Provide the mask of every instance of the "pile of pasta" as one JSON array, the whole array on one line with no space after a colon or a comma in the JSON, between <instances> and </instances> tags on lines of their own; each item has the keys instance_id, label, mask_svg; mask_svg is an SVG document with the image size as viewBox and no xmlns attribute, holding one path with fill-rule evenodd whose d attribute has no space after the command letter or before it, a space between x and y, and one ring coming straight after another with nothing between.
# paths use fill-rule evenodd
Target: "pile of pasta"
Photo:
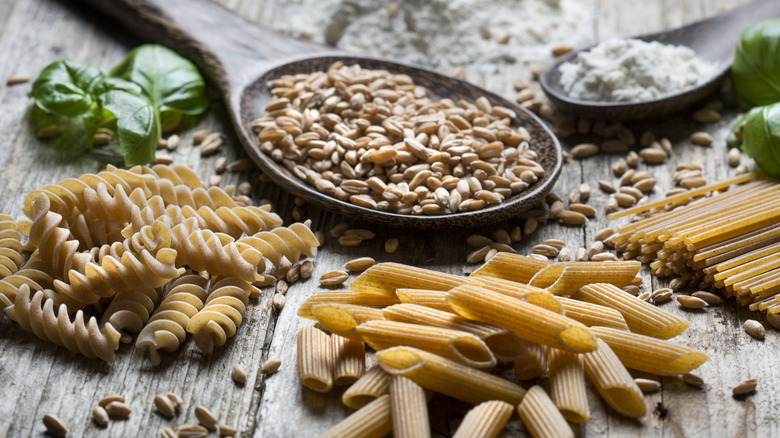
<instances>
[{"instance_id":1,"label":"pile of pasta","mask_svg":"<svg viewBox=\"0 0 780 438\"><path fill-rule=\"evenodd\" d=\"M22 210L29 219L15 223L9 215L0 216L0 306L11 319L40 338L91 358L112 362L121 341L130 342L137 332L136 347L148 347L153 364L160 363L159 351L175 351L191 333L198 348L208 353L234 335L241 322L249 299L260 294L254 284L268 268L278 267L285 259L293 264L303 257L314 257L319 243L306 222L283 227L281 218L266 206L250 206L246 197L234 197L232 188L206 187L189 167L156 165L152 167L135 167L127 170L109 166L105 171L68 179L29 193Z\"/></svg>"},{"instance_id":2,"label":"pile of pasta","mask_svg":"<svg viewBox=\"0 0 780 438\"><path fill-rule=\"evenodd\" d=\"M575 436L567 421L579 424L590 419L586 382L586 375L605 402L621 415L639 419L647 413L643 395L627 368L663 376L686 374L709 359L703 352L667 340L682 333L690 323L620 289L638 281L639 261L553 263L502 251L467 277L393 263L378 263L357 277L347 290L317 292L300 307L298 316L318 321L316 326L302 328L298 335L298 375L303 386L323 393L339 385L350 385L343 394L343 403L358 410L327 432L325 437L383 436L392 430L395 436L427 436L430 432L426 391L433 391L477 405L464 419L455 437L496 436L516 409L532 436ZM537 385L527 390L519 383L545 375L549 376L549 390ZM375 351L376 365L365 372L366 344ZM495 367L512 364L513 375L505 378L493 373Z\"/></svg>"},{"instance_id":3,"label":"pile of pasta","mask_svg":"<svg viewBox=\"0 0 780 438\"><path fill-rule=\"evenodd\" d=\"M780 182L772 179L755 179L757 174L749 174L620 213L621 215L643 213L645 217L619 228L611 239L614 246L626 259L635 258L649 265L656 276L677 278L697 289L714 288L753 310L767 311L774 314L780 312L780 212L776 205L780 199Z\"/></svg>"}]
</instances>

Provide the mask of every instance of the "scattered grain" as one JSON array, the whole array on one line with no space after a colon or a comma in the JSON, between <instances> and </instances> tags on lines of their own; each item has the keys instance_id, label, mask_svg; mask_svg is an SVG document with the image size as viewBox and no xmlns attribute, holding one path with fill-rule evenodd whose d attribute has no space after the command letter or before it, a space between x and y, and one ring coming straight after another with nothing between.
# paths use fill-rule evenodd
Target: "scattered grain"
<instances>
[{"instance_id":1,"label":"scattered grain","mask_svg":"<svg viewBox=\"0 0 780 438\"><path fill-rule=\"evenodd\" d=\"M651 148L645 148L640 150L639 155L643 162L647 164L660 164L666 161L668 157L666 152L661 149Z\"/></svg>"},{"instance_id":2,"label":"scattered grain","mask_svg":"<svg viewBox=\"0 0 780 438\"><path fill-rule=\"evenodd\" d=\"M92 417L94 422L99 426L105 428L109 422L109 418L108 414L104 408L98 405L95 405L92 410Z\"/></svg>"},{"instance_id":3,"label":"scattered grain","mask_svg":"<svg viewBox=\"0 0 780 438\"><path fill-rule=\"evenodd\" d=\"M607 201L605 205L605 213L610 214L618 211L619 207L617 199L613 196L611 196Z\"/></svg>"},{"instance_id":4,"label":"scattered grain","mask_svg":"<svg viewBox=\"0 0 780 438\"><path fill-rule=\"evenodd\" d=\"M552 55L556 57L573 51L573 47L569 45L560 45L552 48L552 52L551 50Z\"/></svg>"},{"instance_id":5,"label":"scattered grain","mask_svg":"<svg viewBox=\"0 0 780 438\"><path fill-rule=\"evenodd\" d=\"M707 302L699 298L691 296L685 295L677 295L676 298L677 302L683 307L689 309L702 309L708 306Z\"/></svg>"},{"instance_id":6,"label":"scattered grain","mask_svg":"<svg viewBox=\"0 0 780 438\"><path fill-rule=\"evenodd\" d=\"M194 424L185 424L178 426L175 430L177 438L204 438L208 437L209 430L204 427L200 425Z\"/></svg>"},{"instance_id":7,"label":"scattered grain","mask_svg":"<svg viewBox=\"0 0 780 438\"><path fill-rule=\"evenodd\" d=\"M204 130L199 130L194 133L192 137L192 141L194 145L198 145L202 143L205 139L207 137L211 134L211 131L207 129L202 129Z\"/></svg>"},{"instance_id":8,"label":"scattered grain","mask_svg":"<svg viewBox=\"0 0 780 438\"><path fill-rule=\"evenodd\" d=\"M533 247L531 251L535 254L539 254L549 258L558 256L559 249L549 245L541 244Z\"/></svg>"},{"instance_id":9,"label":"scattered grain","mask_svg":"<svg viewBox=\"0 0 780 438\"><path fill-rule=\"evenodd\" d=\"M278 310L282 310L284 307L286 302L286 298L283 294L275 293L272 298L272 305Z\"/></svg>"},{"instance_id":10,"label":"scattered grain","mask_svg":"<svg viewBox=\"0 0 780 438\"><path fill-rule=\"evenodd\" d=\"M591 206L586 204L575 203L569 205L569 209L576 212L580 213L589 218L595 217L596 212L595 208Z\"/></svg>"},{"instance_id":11,"label":"scattered grain","mask_svg":"<svg viewBox=\"0 0 780 438\"><path fill-rule=\"evenodd\" d=\"M336 270L325 273L320 277L320 285L324 287L332 287L340 285L344 283L348 279L349 275L347 272L341 271Z\"/></svg>"},{"instance_id":12,"label":"scattered grain","mask_svg":"<svg viewBox=\"0 0 780 438\"><path fill-rule=\"evenodd\" d=\"M370 257L361 257L347 262L344 267L347 271L356 272L361 272L367 269L372 266L376 263L374 259Z\"/></svg>"},{"instance_id":13,"label":"scattered grain","mask_svg":"<svg viewBox=\"0 0 780 438\"><path fill-rule=\"evenodd\" d=\"M46 428L48 433L55 436L60 437L65 437L67 434L67 428L58 417L52 414L46 414L43 418L43 423Z\"/></svg>"},{"instance_id":14,"label":"scattered grain","mask_svg":"<svg viewBox=\"0 0 780 438\"><path fill-rule=\"evenodd\" d=\"M741 151L737 148L731 148L728 153L727 158L727 162L730 167L739 167L741 160Z\"/></svg>"},{"instance_id":15,"label":"scattered grain","mask_svg":"<svg viewBox=\"0 0 780 438\"><path fill-rule=\"evenodd\" d=\"M671 299L673 295L673 291L669 288L662 288L657 290L652 293L652 301L658 304L665 302Z\"/></svg>"},{"instance_id":16,"label":"scattered grain","mask_svg":"<svg viewBox=\"0 0 780 438\"><path fill-rule=\"evenodd\" d=\"M183 400L177 395L173 393L167 393L166 396L168 398L174 403L174 406L177 412L179 411L183 403Z\"/></svg>"},{"instance_id":17,"label":"scattered grain","mask_svg":"<svg viewBox=\"0 0 780 438\"><path fill-rule=\"evenodd\" d=\"M701 388L705 385L704 381L700 376L690 373L686 373L681 376L684 383L693 386L697 388Z\"/></svg>"},{"instance_id":18,"label":"scattered grain","mask_svg":"<svg viewBox=\"0 0 780 438\"><path fill-rule=\"evenodd\" d=\"M610 194L615 193L616 190L614 185L610 182L605 180L599 180L598 183L599 188L604 192Z\"/></svg>"},{"instance_id":19,"label":"scattered grain","mask_svg":"<svg viewBox=\"0 0 780 438\"><path fill-rule=\"evenodd\" d=\"M616 255L612 253L606 252L600 252L602 253L595 254L590 257L591 260L597 262L609 262L618 261L618 259Z\"/></svg>"},{"instance_id":20,"label":"scattered grain","mask_svg":"<svg viewBox=\"0 0 780 438\"><path fill-rule=\"evenodd\" d=\"M277 358L270 358L264 361L260 369L262 374L272 374L278 371L281 365L281 360Z\"/></svg>"},{"instance_id":21,"label":"scattered grain","mask_svg":"<svg viewBox=\"0 0 780 438\"><path fill-rule=\"evenodd\" d=\"M202 406L196 406L194 412L196 417L201 425L210 430L216 430L218 422L215 416L206 408Z\"/></svg>"},{"instance_id":22,"label":"scattered grain","mask_svg":"<svg viewBox=\"0 0 780 438\"><path fill-rule=\"evenodd\" d=\"M231 373L231 378L238 384L244 385L247 381L247 374L245 368L241 364L237 364L233 366Z\"/></svg>"},{"instance_id":23,"label":"scattered grain","mask_svg":"<svg viewBox=\"0 0 780 438\"><path fill-rule=\"evenodd\" d=\"M125 419L129 417L131 413L131 409L128 405L123 402L117 401L111 401L105 408L106 412L112 417L120 418L121 419Z\"/></svg>"},{"instance_id":24,"label":"scattered grain","mask_svg":"<svg viewBox=\"0 0 780 438\"><path fill-rule=\"evenodd\" d=\"M9 76L6 80L6 84L7 86L11 86L25 83L30 81L30 77L27 75L11 75L13 76Z\"/></svg>"},{"instance_id":25,"label":"scattered grain","mask_svg":"<svg viewBox=\"0 0 780 438\"><path fill-rule=\"evenodd\" d=\"M690 139L693 144L703 146L711 146L714 141L714 139L712 135L706 132L696 132L691 135Z\"/></svg>"},{"instance_id":26,"label":"scattered grain","mask_svg":"<svg viewBox=\"0 0 780 438\"><path fill-rule=\"evenodd\" d=\"M692 294L692 296L699 298L703 300L709 304L707 305L716 305L722 303L722 297L716 294L710 292L704 291L697 291Z\"/></svg>"},{"instance_id":27,"label":"scattered grain","mask_svg":"<svg viewBox=\"0 0 780 438\"><path fill-rule=\"evenodd\" d=\"M591 143L585 143L583 144L579 144L575 146L571 149L571 153L573 157L579 159L591 157L598 154L600 150L599 146L595 144Z\"/></svg>"},{"instance_id":28,"label":"scattered grain","mask_svg":"<svg viewBox=\"0 0 780 438\"><path fill-rule=\"evenodd\" d=\"M579 199L583 202L587 201L590 195L592 190L589 184L585 183L581 183L578 189L579 195Z\"/></svg>"},{"instance_id":29,"label":"scattered grain","mask_svg":"<svg viewBox=\"0 0 780 438\"><path fill-rule=\"evenodd\" d=\"M614 196L618 206L625 208L629 208L634 206L637 202L637 198L629 194L623 193L616 193Z\"/></svg>"},{"instance_id":30,"label":"scattered grain","mask_svg":"<svg viewBox=\"0 0 780 438\"><path fill-rule=\"evenodd\" d=\"M643 393L652 393L656 392L660 389L661 385L659 381L641 378L635 378L634 381L639 388Z\"/></svg>"},{"instance_id":31,"label":"scattered grain","mask_svg":"<svg viewBox=\"0 0 780 438\"><path fill-rule=\"evenodd\" d=\"M715 110L706 108L695 111L693 114L693 118L696 122L701 123L712 123L718 121L721 117L719 113Z\"/></svg>"},{"instance_id":32,"label":"scattered grain","mask_svg":"<svg viewBox=\"0 0 780 438\"><path fill-rule=\"evenodd\" d=\"M104 408L110 403L116 401L120 402L124 402L125 398L123 396L119 396L113 395L115 396L109 396L105 397L98 402L98 405Z\"/></svg>"},{"instance_id":33,"label":"scattered grain","mask_svg":"<svg viewBox=\"0 0 780 438\"><path fill-rule=\"evenodd\" d=\"M338 242L341 246L350 247L354 247L359 246L363 240L360 236L352 234L354 235L343 235L338 238Z\"/></svg>"},{"instance_id":34,"label":"scattered grain","mask_svg":"<svg viewBox=\"0 0 780 438\"><path fill-rule=\"evenodd\" d=\"M468 246L477 247L482 247L490 244L492 241L490 238L483 235L476 234L468 235L466 242Z\"/></svg>"},{"instance_id":35,"label":"scattered grain","mask_svg":"<svg viewBox=\"0 0 780 438\"><path fill-rule=\"evenodd\" d=\"M564 247L560 250L556 259L560 262L570 261L571 259L571 252L569 248Z\"/></svg>"},{"instance_id":36,"label":"scattered grain","mask_svg":"<svg viewBox=\"0 0 780 438\"><path fill-rule=\"evenodd\" d=\"M236 160L227 165L227 169L233 172L240 173L244 172L248 172L255 169L254 162L248 158Z\"/></svg>"},{"instance_id":37,"label":"scattered grain","mask_svg":"<svg viewBox=\"0 0 780 438\"><path fill-rule=\"evenodd\" d=\"M744 322L743 327L746 332L751 336L756 339L763 340L765 336L766 331L763 325L759 321L751 319L749 319Z\"/></svg>"},{"instance_id":38,"label":"scattered grain","mask_svg":"<svg viewBox=\"0 0 780 438\"><path fill-rule=\"evenodd\" d=\"M232 426L223 424L219 424L218 427L218 432L221 437L229 437L236 436L238 432L238 429Z\"/></svg>"},{"instance_id":39,"label":"scattered grain","mask_svg":"<svg viewBox=\"0 0 780 438\"><path fill-rule=\"evenodd\" d=\"M163 395L156 395L153 400L156 410L163 416L167 418L172 418L175 414L176 410L173 401L167 397Z\"/></svg>"},{"instance_id":40,"label":"scattered grain","mask_svg":"<svg viewBox=\"0 0 780 438\"><path fill-rule=\"evenodd\" d=\"M389 238L385 243L384 248L385 252L386 252L390 254L394 253L398 250L399 244L399 242L398 238Z\"/></svg>"},{"instance_id":41,"label":"scattered grain","mask_svg":"<svg viewBox=\"0 0 780 438\"><path fill-rule=\"evenodd\" d=\"M640 294L640 290L639 286L633 285L628 285L623 287L622 286L622 290L634 296L638 296Z\"/></svg>"},{"instance_id":42,"label":"scattered grain","mask_svg":"<svg viewBox=\"0 0 780 438\"><path fill-rule=\"evenodd\" d=\"M748 379L739 383L739 384L732 388L732 393L734 397L738 397L754 392L756 388L757 384L757 379Z\"/></svg>"},{"instance_id":43,"label":"scattered grain","mask_svg":"<svg viewBox=\"0 0 780 438\"><path fill-rule=\"evenodd\" d=\"M581 225L587 222L587 217L581 213L575 211L565 210L559 213L559 218L564 225L575 226Z\"/></svg>"}]
</instances>

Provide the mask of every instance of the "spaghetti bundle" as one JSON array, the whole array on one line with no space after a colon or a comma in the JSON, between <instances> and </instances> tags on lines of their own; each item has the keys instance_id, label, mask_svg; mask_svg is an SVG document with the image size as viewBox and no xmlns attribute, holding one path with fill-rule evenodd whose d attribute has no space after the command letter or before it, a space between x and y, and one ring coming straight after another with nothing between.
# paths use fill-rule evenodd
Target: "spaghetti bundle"
<instances>
[{"instance_id":1,"label":"spaghetti bundle","mask_svg":"<svg viewBox=\"0 0 780 438\"><path fill-rule=\"evenodd\" d=\"M709 186L710 193L703 189L688 193L688 204L680 205L686 200L679 195L640 208L646 210L643 218L621 227L611 241L626 259L633 258L649 264L654 274L660 277L672 277L697 288L715 288L752 309L780 314L780 210L776 207L780 197L780 182L770 179L756 179L746 182L745 175ZM625 210L620 215L636 213L641 209Z\"/></svg>"}]
</instances>

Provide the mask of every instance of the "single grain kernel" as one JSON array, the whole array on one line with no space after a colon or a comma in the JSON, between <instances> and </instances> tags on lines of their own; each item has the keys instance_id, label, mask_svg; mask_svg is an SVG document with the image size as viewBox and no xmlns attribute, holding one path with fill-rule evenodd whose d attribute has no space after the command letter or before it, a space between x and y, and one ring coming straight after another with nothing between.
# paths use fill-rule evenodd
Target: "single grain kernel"
<instances>
[{"instance_id":1,"label":"single grain kernel","mask_svg":"<svg viewBox=\"0 0 780 438\"><path fill-rule=\"evenodd\" d=\"M640 294L640 290L639 286L633 285L628 285L623 287L622 286L622 290L634 296L638 296Z\"/></svg>"},{"instance_id":2,"label":"single grain kernel","mask_svg":"<svg viewBox=\"0 0 780 438\"><path fill-rule=\"evenodd\" d=\"M281 364L281 360L277 358L269 358L263 363L260 370L262 374L272 374L279 370Z\"/></svg>"},{"instance_id":3,"label":"single grain kernel","mask_svg":"<svg viewBox=\"0 0 780 438\"><path fill-rule=\"evenodd\" d=\"M605 180L599 180L598 183L599 188L604 192L610 194L615 193L616 189L614 185L610 182Z\"/></svg>"},{"instance_id":4,"label":"single grain kernel","mask_svg":"<svg viewBox=\"0 0 780 438\"><path fill-rule=\"evenodd\" d=\"M686 373L682 375L682 380L687 384L695 387L700 388L704 387L704 380L700 376L690 373Z\"/></svg>"},{"instance_id":5,"label":"single grain kernel","mask_svg":"<svg viewBox=\"0 0 780 438\"><path fill-rule=\"evenodd\" d=\"M231 377L236 383L241 384L245 384L247 381L247 374L244 368L241 364L236 364L232 369L231 373Z\"/></svg>"},{"instance_id":6,"label":"single grain kernel","mask_svg":"<svg viewBox=\"0 0 780 438\"><path fill-rule=\"evenodd\" d=\"M590 185L586 183L582 183L579 187L578 189L579 195L579 199L583 202L587 201L591 193L591 189Z\"/></svg>"},{"instance_id":7,"label":"single grain kernel","mask_svg":"<svg viewBox=\"0 0 780 438\"><path fill-rule=\"evenodd\" d=\"M704 291L697 291L692 294L692 296L699 298L705 301L709 305L716 305L722 303L722 297L716 294L710 292Z\"/></svg>"},{"instance_id":8,"label":"single grain kernel","mask_svg":"<svg viewBox=\"0 0 780 438\"><path fill-rule=\"evenodd\" d=\"M237 428L236 428L232 426L223 424L219 424L218 427L218 432L221 437L229 437L236 436L238 432Z\"/></svg>"},{"instance_id":9,"label":"single grain kernel","mask_svg":"<svg viewBox=\"0 0 780 438\"><path fill-rule=\"evenodd\" d=\"M575 252L575 253L574 257L576 261L587 261L589 260L589 256L586 248L582 247L579 247Z\"/></svg>"},{"instance_id":10,"label":"single grain kernel","mask_svg":"<svg viewBox=\"0 0 780 438\"><path fill-rule=\"evenodd\" d=\"M338 242L341 246L350 247L355 247L361 244L363 240L360 236L352 234L353 235L343 235L338 238Z\"/></svg>"},{"instance_id":11,"label":"single grain kernel","mask_svg":"<svg viewBox=\"0 0 780 438\"><path fill-rule=\"evenodd\" d=\"M67 434L67 429L60 419L56 416L52 414L46 414L43 418L43 423L46 428L48 433L54 436L61 437L65 437Z\"/></svg>"},{"instance_id":12,"label":"single grain kernel","mask_svg":"<svg viewBox=\"0 0 780 438\"><path fill-rule=\"evenodd\" d=\"M657 290L653 292L652 297L653 302L659 304L670 300L673 295L673 291L669 288L663 288Z\"/></svg>"},{"instance_id":13,"label":"single grain kernel","mask_svg":"<svg viewBox=\"0 0 780 438\"><path fill-rule=\"evenodd\" d=\"M166 396L169 399L174 403L174 406L177 412L179 411L183 403L183 400L177 395L173 393L167 393Z\"/></svg>"},{"instance_id":14,"label":"single grain kernel","mask_svg":"<svg viewBox=\"0 0 780 438\"><path fill-rule=\"evenodd\" d=\"M595 234L594 239L594 240L601 241L603 242L605 239L611 236L616 232L615 228L608 227L600 230Z\"/></svg>"},{"instance_id":15,"label":"single grain kernel","mask_svg":"<svg viewBox=\"0 0 780 438\"><path fill-rule=\"evenodd\" d=\"M706 132L696 132L691 135L690 139L693 144L703 146L711 146L714 141L714 139L712 135Z\"/></svg>"},{"instance_id":16,"label":"single grain kernel","mask_svg":"<svg viewBox=\"0 0 780 438\"><path fill-rule=\"evenodd\" d=\"M385 252L392 254L393 253L397 251L399 246L399 240L396 238L389 238L385 243L384 248Z\"/></svg>"},{"instance_id":17,"label":"single grain kernel","mask_svg":"<svg viewBox=\"0 0 780 438\"><path fill-rule=\"evenodd\" d=\"M175 414L176 409L174 403L170 399L163 395L156 395L153 400L156 410L163 416L167 418L172 418Z\"/></svg>"},{"instance_id":18,"label":"single grain kernel","mask_svg":"<svg viewBox=\"0 0 780 438\"><path fill-rule=\"evenodd\" d=\"M466 261L471 264L475 263L479 263L484 262L488 252L492 249L489 245L486 245L469 253L467 256Z\"/></svg>"},{"instance_id":19,"label":"single grain kernel","mask_svg":"<svg viewBox=\"0 0 780 438\"><path fill-rule=\"evenodd\" d=\"M376 263L374 259L370 257L361 257L347 262L344 267L347 271L356 272L360 272L364 271Z\"/></svg>"},{"instance_id":20,"label":"single grain kernel","mask_svg":"<svg viewBox=\"0 0 780 438\"><path fill-rule=\"evenodd\" d=\"M202 143L205 139L207 136L211 134L210 130L206 129L202 129L204 130L199 130L194 133L192 137L192 141L194 145L198 145Z\"/></svg>"},{"instance_id":21,"label":"single grain kernel","mask_svg":"<svg viewBox=\"0 0 780 438\"><path fill-rule=\"evenodd\" d=\"M639 151L639 155L644 163L649 164L660 164L666 161L668 157L665 151L661 149L651 148L645 148Z\"/></svg>"},{"instance_id":22,"label":"single grain kernel","mask_svg":"<svg viewBox=\"0 0 780 438\"><path fill-rule=\"evenodd\" d=\"M766 331L763 325L758 321L751 319L749 319L744 322L743 327L746 332L751 336L756 339L763 340L765 336Z\"/></svg>"},{"instance_id":23,"label":"single grain kernel","mask_svg":"<svg viewBox=\"0 0 780 438\"><path fill-rule=\"evenodd\" d=\"M618 206L625 208L630 208L636 204L637 200L634 196L624 193L616 193L613 199L615 199Z\"/></svg>"},{"instance_id":24,"label":"single grain kernel","mask_svg":"<svg viewBox=\"0 0 780 438\"><path fill-rule=\"evenodd\" d=\"M477 234L473 234L468 236L466 242L468 246L477 247L482 247L490 244L493 240L488 237Z\"/></svg>"},{"instance_id":25,"label":"single grain kernel","mask_svg":"<svg viewBox=\"0 0 780 438\"><path fill-rule=\"evenodd\" d=\"M607 262L618 261L618 259L616 255L612 253L604 252L596 254L590 257L591 260L597 262Z\"/></svg>"},{"instance_id":26,"label":"single grain kernel","mask_svg":"<svg viewBox=\"0 0 780 438\"><path fill-rule=\"evenodd\" d=\"M548 258L557 256L559 252L558 248L548 245L541 244L533 247L532 250L533 253L543 255Z\"/></svg>"},{"instance_id":27,"label":"single grain kernel","mask_svg":"<svg viewBox=\"0 0 780 438\"><path fill-rule=\"evenodd\" d=\"M591 206L586 204L575 203L569 205L569 209L582 214L589 218L595 217L596 212L595 208Z\"/></svg>"},{"instance_id":28,"label":"single grain kernel","mask_svg":"<svg viewBox=\"0 0 780 438\"><path fill-rule=\"evenodd\" d=\"M286 297L283 295L279 293L275 293L272 298L272 304L277 310L281 310L284 308L286 301Z\"/></svg>"},{"instance_id":29,"label":"single grain kernel","mask_svg":"<svg viewBox=\"0 0 780 438\"><path fill-rule=\"evenodd\" d=\"M657 391L661 388L661 383L655 380L646 379L640 378L635 378L634 381L639 388L643 393L652 393Z\"/></svg>"},{"instance_id":30,"label":"single grain kernel","mask_svg":"<svg viewBox=\"0 0 780 438\"><path fill-rule=\"evenodd\" d=\"M108 396L101 399L98 403L98 405L104 408L110 403L116 401L120 402L124 402L126 399L122 396Z\"/></svg>"},{"instance_id":31,"label":"single grain kernel","mask_svg":"<svg viewBox=\"0 0 780 438\"><path fill-rule=\"evenodd\" d=\"M648 302L650 301L652 294L652 292L648 291L644 292L643 292L638 295L637 298L643 301Z\"/></svg>"},{"instance_id":32,"label":"single grain kernel","mask_svg":"<svg viewBox=\"0 0 780 438\"><path fill-rule=\"evenodd\" d=\"M196 417L201 425L210 430L215 430L218 423L216 418L209 410L202 406L196 406L194 412Z\"/></svg>"},{"instance_id":33,"label":"single grain kernel","mask_svg":"<svg viewBox=\"0 0 780 438\"><path fill-rule=\"evenodd\" d=\"M628 167L626 160L622 158L616 162L612 164L611 169L615 177L621 177L627 171Z\"/></svg>"},{"instance_id":34,"label":"single grain kernel","mask_svg":"<svg viewBox=\"0 0 780 438\"><path fill-rule=\"evenodd\" d=\"M560 250L556 259L560 262L570 261L572 257L571 250L565 247Z\"/></svg>"},{"instance_id":35,"label":"single grain kernel","mask_svg":"<svg viewBox=\"0 0 780 438\"><path fill-rule=\"evenodd\" d=\"M596 240L598 241L594 241L588 249L588 253L589 257L591 257L596 254L601 253L604 249L605 246L603 242Z\"/></svg>"},{"instance_id":36,"label":"single grain kernel","mask_svg":"<svg viewBox=\"0 0 780 438\"><path fill-rule=\"evenodd\" d=\"M720 114L716 110L706 108L698 110L693 113L693 118L696 122L703 123L712 123L717 121L721 118Z\"/></svg>"},{"instance_id":37,"label":"single grain kernel","mask_svg":"<svg viewBox=\"0 0 780 438\"><path fill-rule=\"evenodd\" d=\"M104 408L98 405L92 408L92 414L93 420L98 426L103 427L107 427L109 422L109 418L108 414Z\"/></svg>"},{"instance_id":38,"label":"single grain kernel","mask_svg":"<svg viewBox=\"0 0 780 438\"><path fill-rule=\"evenodd\" d=\"M757 379L748 379L739 383L739 384L732 388L732 394L736 397L744 395L751 393L756 390L757 383Z\"/></svg>"},{"instance_id":39,"label":"single grain kernel","mask_svg":"<svg viewBox=\"0 0 780 438\"><path fill-rule=\"evenodd\" d=\"M576 226L581 225L587 222L587 217L581 213L575 211L565 210L559 213L559 218L563 224L572 226Z\"/></svg>"},{"instance_id":40,"label":"single grain kernel","mask_svg":"<svg viewBox=\"0 0 780 438\"><path fill-rule=\"evenodd\" d=\"M123 402L117 401L113 401L105 407L106 412L112 417L124 419L129 417L131 413L131 409L128 405Z\"/></svg>"},{"instance_id":41,"label":"single grain kernel","mask_svg":"<svg viewBox=\"0 0 780 438\"><path fill-rule=\"evenodd\" d=\"M737 148L731 148L727 155L727 162L730 167L739 167L741 160L741 151Z\"/></svg>"},{"instance_id":42,"label":"single grain kernel","mask_svg":"<svg viewBox=\"0 0 780 438\"><path fill-rule=\"evenodd\" d=\"M347 272L341 271L331 271L323 274L320 278L320 285L324 287L332 287L340 285L344 283L348 279L349 275Z\"/></svg>"},{"instance_id":43,"label":"single grain kernel","mask_svg":"<svg viewBox=\"0 0 780 438\"><path fill-rule=\"evenodd\" d=\"M707 302L699 298L691 296L685 295L680 295L676 296L677 302L683 307L689 309L702 309L708 306Z\"/></svg>"},{"instance_id":44,"label":"single grain kernel","mask_svg":"<svg viewBox=\"0 0 780 438\"><path fill-rule=\"evenodd\" d=\"M178 426L175 430L177 438L204 438L208 437L209 430L204 427L200 425L196 424L185 424Z\"/></svg>"},{"instance_id":45,"label":"single grain kernel","mask_svg":"<svg viewBox=\"0 0 780 438\"><path fill-rule=\"evenodd\" d=\"M595 144L591 143L585 143L583 144L579 144L575 146L571 149L571 153L573 157L579 159L591 157L598 154L600 150L599 146Z\"/></svg>"}]
</instances>

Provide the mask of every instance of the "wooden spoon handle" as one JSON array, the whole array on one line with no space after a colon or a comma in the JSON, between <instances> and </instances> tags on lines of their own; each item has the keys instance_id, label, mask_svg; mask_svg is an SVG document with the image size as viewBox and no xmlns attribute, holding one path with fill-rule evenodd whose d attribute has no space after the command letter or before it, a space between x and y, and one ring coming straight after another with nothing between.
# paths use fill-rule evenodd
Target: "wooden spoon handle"
<instances>
[{"instance_id":1,"label":"wooden spoon handle","mask_svg":"<svg viewBox=\"0 0 780 438\"><path fill-rule=\"evenodd\" d=\"M94 8L111 17L142 38L168 47L179 52L197 64L210 80L218 84L227 98L232 87L243 86L272 64L288 59L328 50L324 47L287 37L252 23L216 4L205 0L83 0Z\"/></svg>"}]
</instances>

